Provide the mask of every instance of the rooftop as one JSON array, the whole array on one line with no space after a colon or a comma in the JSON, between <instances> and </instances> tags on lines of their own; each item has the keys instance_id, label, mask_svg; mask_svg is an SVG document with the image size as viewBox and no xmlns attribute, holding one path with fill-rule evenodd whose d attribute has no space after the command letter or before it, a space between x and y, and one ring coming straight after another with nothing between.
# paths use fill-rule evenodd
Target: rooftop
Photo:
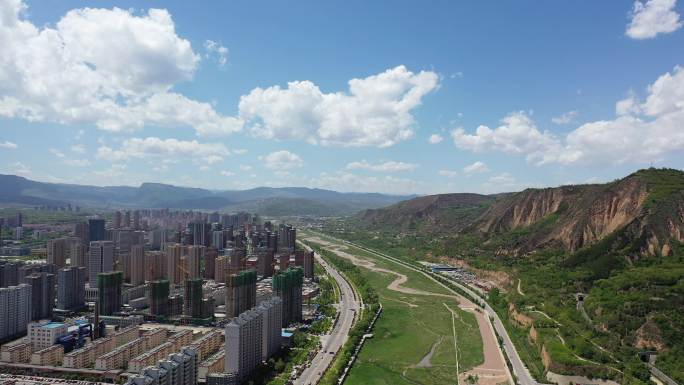
<instances>
[{"instance_id":1,"label":"rooftop","mask_svg":"<svg viewBox=\"0 0 684 385\"><path fill-rule=\"evenodd\" d=\"M63 325L65 324L56 322L51 322L42 326L43 328L52 329L53 329L65 326Z\"/></svg>"}]
</instances>

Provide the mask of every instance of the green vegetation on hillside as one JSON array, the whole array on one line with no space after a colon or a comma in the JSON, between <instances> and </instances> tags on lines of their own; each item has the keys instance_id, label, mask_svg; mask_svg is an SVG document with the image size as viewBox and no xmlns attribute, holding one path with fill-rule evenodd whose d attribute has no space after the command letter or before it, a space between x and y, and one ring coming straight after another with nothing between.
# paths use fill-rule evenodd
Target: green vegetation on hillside
<instances>
[{"instance_id":1,"label":"green vegetation on hillside","mask_svg":"<svg viewBox=\"0 0 684 385\"><path fill-rule=\"evenodd\" d=\"M559 250L540 251L518 258L497 256L472 237L465 235L440 238L393 236L380 232L362 232L338 222L327 230L335 235L410 261L425 260L438 261L441 256L464 259L477 268L503 271L522 281L525 295L521 295L512 287L501 295L500 301L493 304L503 319L523 359L538 380L545 380L545 368L541 361L542 345L556 365L556 372L617 379L622 384L641 384L644 377L648 378L648 369L635 358L638 350L624 340L628 328L632 332L641 325L634 323L624 328L601 327L596 321L603 321L595 316L594 323L588 323L577 307L576 293L588 293L587 312L591 314L596 310L592 301L599 304L609 301L619 304L622 299L610 288L605 298L593 289L607 285L599 277L610 277L621 271L636 269L627 264L624 258L611 254L617 264L607 267L600 259L587 258L582 262L566 266L567 254ZM682 342L676 338L670 338L667 343L673 353L661 354L657 366L674 377L682 371L675 354L681 351ZM681 271L673 270L667 277L675 277L679 274L680 281L670 279L662 281L672 285L667 289L652 284L634 290L650 298L663 290L681 295ZM536 342L530 342L530 328L510 322L508 303L514 304L518 312L532 317L537 335ZM662 322L668 313L658 307L644 308L644 319L652 316L655 322ZM670 322L669 326L662 328L674 332L684 330L681 320ZM621 314L625 309L607 307L603 314ZM669 309L684 308L680 302L672 301ZM667 258L677 266L682 266L680 257ZM651 282L652 273L644 275L644 282ZM678 244L674 253L680 256L683 248ZM553 322L536 312L542 312L553 318ZM643 269L655 262L642 261ZM633 274L640 275L641 271L635 270Z\"/></svg>"}]
</instances>

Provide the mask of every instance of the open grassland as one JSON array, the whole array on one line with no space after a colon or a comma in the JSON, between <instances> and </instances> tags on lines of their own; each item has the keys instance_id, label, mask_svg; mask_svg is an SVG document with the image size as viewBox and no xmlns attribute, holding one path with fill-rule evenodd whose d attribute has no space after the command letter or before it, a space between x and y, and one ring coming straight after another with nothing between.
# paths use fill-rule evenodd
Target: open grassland
<instances>
[{"instance_id":1,"label":"open grassland","mask_svg":"<svg viewBox=\"0 0 684 385\"><path fill-rule=\"evenodd\" d=\"M309 237L306 241L324 247L343 257L355 256L367 281L377 291L384 310L373 331L374 337L366 342L349 376L345 382L349 384L452 384L456 382L457 371L454 337L455 332L458 349L458 372L462 373L483 363L482 339L474 315L458 308L459 301L444 288L422 274L377 257L359 249L340 244L330 238L317 239ZM369 268L365 262L371 262L374 266Z\"/></svg>"}]
</instances>

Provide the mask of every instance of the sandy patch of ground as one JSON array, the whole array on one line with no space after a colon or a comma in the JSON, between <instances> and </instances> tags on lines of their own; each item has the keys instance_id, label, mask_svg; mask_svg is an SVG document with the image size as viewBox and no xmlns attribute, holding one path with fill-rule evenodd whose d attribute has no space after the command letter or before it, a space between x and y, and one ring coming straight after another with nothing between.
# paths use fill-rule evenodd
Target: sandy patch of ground
<instances>
[{"instance_id":1,"label":"sandy patch of ground","mask_svg":"<svg viewBox=\"0 0 684 385\"><path fill-rule=\"evenodd\" d=\"M418 364L412 366L412 367L417 368L431 368L432 366L431 359L435 352L437 347L442 343L444 337L440 336L439 340L435 342L432 346L430 350L421 360Z\"/></svg>"}]
</instances>

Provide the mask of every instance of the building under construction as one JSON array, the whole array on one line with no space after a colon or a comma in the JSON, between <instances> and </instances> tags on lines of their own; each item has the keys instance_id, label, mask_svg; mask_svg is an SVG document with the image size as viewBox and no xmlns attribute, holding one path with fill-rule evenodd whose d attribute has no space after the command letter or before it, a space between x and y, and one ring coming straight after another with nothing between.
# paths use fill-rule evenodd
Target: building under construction
<instances>
[{"instance_id":1,"label":"building under construction","mask_svg":"<svg viewBox=\"0 0 684 385\"><path fill-rule=\"evenodd\" d=\"M281 298L282 302L282 315L283 327L287 327L288 325L302 321L302 298L303 270L297 267L291 268L274 276L272 282L273 294Z\"/></svg>"},{"instance_id":2,"label":"building under construction","mask_svg":"<svg viewBox=\"0 0 684 385\"><path fill-rule=\"evenodd\" d=\"M199 278L194 279L187 279L185 282L184 293L183 316L190 318L202 318L202 310L203 292L202 288L203 284L203 279Z\"/></svg>"},{"instance_id":3,"label":"building under construction","mask_svg":"<svg viewBox=\"0 0 684 385\"><path fill-rule=\"evenodd\" d=\"M254 270L246 270L236 274L231 274L227 277L226 288L226 317L230 319L238 316L245 311L252 308L256 305L256 292L257 272Z\"/></svg>"},{"instance_id":4,"label":"building under construction","mask_svg":"<svg viewBox=\"0 0 684 385\"><path fill-rule=\"evenodd\" d=\"M119 271L114 271L97 274L98 301L99 305L99 315L112 315L121 311L122 303L121 299L122 297L123 272Z\"/></svg>"},{"instance_id":5,"label":"building under construction","mask_svg":"<svg viewBox=\"0 0 684 385\"><path fill-rule=\"evenodd\" d=\"M148 299L150 314L159 317L169 317L169 305L170 283L168 280L157 280L149 282Z\"/></svg>"}]
</instances>

